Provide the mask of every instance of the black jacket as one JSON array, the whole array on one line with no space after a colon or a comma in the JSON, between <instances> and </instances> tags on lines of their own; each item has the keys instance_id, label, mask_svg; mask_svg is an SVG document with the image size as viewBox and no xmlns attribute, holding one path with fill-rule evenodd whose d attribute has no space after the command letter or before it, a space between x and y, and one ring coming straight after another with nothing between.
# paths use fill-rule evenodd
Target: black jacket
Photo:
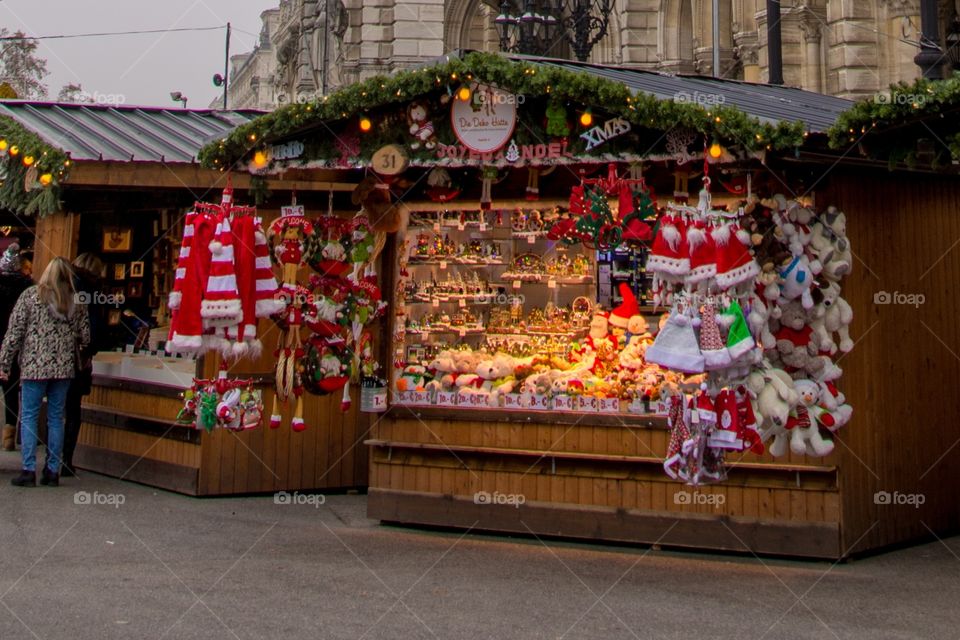
<instances>
[{"instance_id":1,"label":"black jacket","mask_svg":"<svg viewBox=\"0 0 960 640\"><path fill-rule=\"evenodd\" d=\"M109 310L102 292L102 279L97 275L74 266L75 277L74 286L79 301L87 303L90 322L90 330L91 340L83 354L85 360L92 358L95 354L101 351L109 350L110 344L107 318Z\"/></svg>"},{"instance_id":2,"label":"black jacket","mask_svg":"<svg viewBox=\"0 0 960 640\"><path fill-rule=\"evenodd\" d=\"M19 272L13 272L11 273L0 273L0 330L2 330L2 336L6 334L9 321L14 306L22 293L28 288L33 285L32 279Z\"/></svg>"}]
</instances>

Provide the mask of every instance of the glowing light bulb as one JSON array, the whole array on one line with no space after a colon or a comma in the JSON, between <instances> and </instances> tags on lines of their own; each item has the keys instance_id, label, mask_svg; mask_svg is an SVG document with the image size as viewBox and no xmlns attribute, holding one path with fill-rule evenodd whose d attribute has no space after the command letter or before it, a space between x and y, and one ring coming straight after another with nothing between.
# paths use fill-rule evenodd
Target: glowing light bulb
<instances>
[{"instance_id":1,"label":"glowing light bulb","mask_svg":"<svg viewBox=\"0 0 960 640\"><path fill-rule=\"evenodd\" d=\"M40 184L45 187L50 186L53 180L52 174L46 173L40 176L39 179Z\"/></svg>"},{"instance_id":2,"label":"glowing light bulb","mask_svg":"<svg viewBox=\"0 0 960 640\"><path fill-rule=\"evenodd\" d=\"M464 86L459 89L458 93L458 97L461 101L465 102L469 100L471 96L471 91L469 87Z\"/></svg>"},{"instance_id":3,"label":"glowing light bulb","mask_svg":"<svg viewBox=\"0 0 960 640\"><path fill-rule=\"evenodd\" d=\"M593 121L593 117L591 111L586 111L581 114L579 119L580 123L583 127L588 127L592 125Z\"/></svg>"},{"instance_id":4,"label":"glowing light bulb","mask_svg":"<svg viewBox=\"0 0 960 640\"><path fill-rule=\"evenodd\" d=\"M359 123L359 127L361 131L365 132L369 132L372 128L372 121L367 117L361 117Z\"/></svg>"},{"instance_id":5,"label":"glowing light bulb","mask_svg":"<svg viewBox=\"0 0 960 640\"><path fill-rule=\"evenodd\" d=\"M267 153L263 149L255 152L253 159L253 162L256 167L259 168L266 166L269 160Z\"/></svg>"},{"instance_id":6,"label":"glowing light bulb","mask_svg":"<svg viewBox=\"0 0 960 640\"><path fill-rule=\"evenodd\" d=\"M723 153L723 149L719 143L713 143L709 148L709 154L711 158L717 159L721 157Z\"/></svg>"}]
</instances>

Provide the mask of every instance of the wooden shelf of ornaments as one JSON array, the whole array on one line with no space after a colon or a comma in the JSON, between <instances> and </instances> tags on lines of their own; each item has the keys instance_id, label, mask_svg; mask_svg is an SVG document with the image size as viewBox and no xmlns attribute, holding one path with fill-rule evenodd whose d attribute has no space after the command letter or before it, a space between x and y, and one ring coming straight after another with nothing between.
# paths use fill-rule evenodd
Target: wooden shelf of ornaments
<instances>
[{"instance_id":1,"label":"wooden shelf of ornaments","mask_svg":"<svg viewBox=\"0 0 960 640\"><path fill-rule=\"evenodd\" d=\"M631 425L665 429L666 406L657 399L623 398L622 386L599 384L584 389L578 378L587 378L568 359L572 346L588 338L598 299L598 284L614 291L604 297L604 311L621 303L618 283L644 277L642 266L632 275L614 266L598 271L598 252L579 245L572 246L547 239L538 210L532 207L501 212L411 211L411 223L398 248L398 263L395 273L394 361L403 365L395 368L390 387L393 407L409 407L434 418L508 421L534 421L550 412L551 421L583 420L585 413ZM640 311L654 327L659 313L640 294ZM544 376L526 375L534 358L552 372ZM611 365L616 372L619 351L614 350ZM619 337L621 349L627 341Z\"/></svg>"}]
</instances>

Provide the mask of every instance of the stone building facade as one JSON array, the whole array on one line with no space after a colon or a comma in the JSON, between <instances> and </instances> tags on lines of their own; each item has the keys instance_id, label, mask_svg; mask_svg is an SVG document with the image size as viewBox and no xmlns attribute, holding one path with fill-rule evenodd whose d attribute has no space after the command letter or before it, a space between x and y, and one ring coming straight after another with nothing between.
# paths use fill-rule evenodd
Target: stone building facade
<instances>
[{"instance_id":1,"label":"stone building facade","mask_svg":"<svg viewBox=\"0 0 960 640\"><path fill-rule=\"evenodd\" d=\"M279 8L264 11L260 42L253 52L232 57L230 108L270 108L376 75L417 64L456 49L496 51L499 46L494 20L500 9L497 0L281 0ZM809 90L849 98L873 94L894 82L914 80L921 73L913 61L920 37L919 0L782 0L781 21L785 83ZM607 35L593 50L590 61L678 73L713 74L712 0L616 0ZM720 76L764 83L768 77L765 0L720 0ZM960 11L960 0L940 0L941 36Z\"/></svg>"}]
</instances>

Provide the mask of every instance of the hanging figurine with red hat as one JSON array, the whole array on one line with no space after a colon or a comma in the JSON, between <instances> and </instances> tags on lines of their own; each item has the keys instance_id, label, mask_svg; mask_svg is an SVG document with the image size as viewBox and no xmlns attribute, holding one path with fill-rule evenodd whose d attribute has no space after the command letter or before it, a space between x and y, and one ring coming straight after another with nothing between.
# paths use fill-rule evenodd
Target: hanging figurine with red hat
<instances>
[{"instance_id":1,"label":"hanging figurine with red hat","mask_svg":"<svg viewBox=\"0 0 960 640\"><path fill-rule=\"evenodd\" d=\"M296 405L290 428L297 432L305 430L306 426L303 419L303 385L301 380L304 351L300 330L303 323L303 305L309 298L310 290L298 285L297 276L299 269L304 265L306 240L313 232L313 224L305 217L303 206L297 206L295 200L291 207L283 207L281 217L274 221L270 228L271 237L279 238L273 252L282 268L282 296L287 301L284 319L286 327L278 343L276 373L276 390L270 422L271 428L278 428L282 419L278 406L295 397Z\"/></svg>"}]
</instances>

